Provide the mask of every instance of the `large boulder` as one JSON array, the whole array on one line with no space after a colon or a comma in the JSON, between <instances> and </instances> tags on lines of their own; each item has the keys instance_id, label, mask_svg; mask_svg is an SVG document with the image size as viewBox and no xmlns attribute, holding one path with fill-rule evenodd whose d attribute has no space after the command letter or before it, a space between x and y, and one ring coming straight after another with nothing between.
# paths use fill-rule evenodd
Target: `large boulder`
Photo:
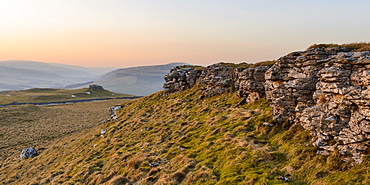
<instances>
[{"instance_id":1,"label":"large boulder","mask_svg":"<svg viewBox=\"0 0 370 185\"><path fill-rule=\"evenodd\" d=\"M38 155L37 151L32 147L28 148L23 149L20 155L21 158L24 159L31 157L34 157Z\"/></svg>"}]
</instances>

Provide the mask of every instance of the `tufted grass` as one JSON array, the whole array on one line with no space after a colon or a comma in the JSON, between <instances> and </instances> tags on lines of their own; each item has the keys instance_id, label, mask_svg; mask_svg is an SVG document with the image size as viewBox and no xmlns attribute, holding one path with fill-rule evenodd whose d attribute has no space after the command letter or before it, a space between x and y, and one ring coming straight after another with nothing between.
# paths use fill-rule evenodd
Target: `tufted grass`
<instances>
[{"instance_id":1,"label":"tufted grass","mask_svg":"<svg viewBox=\"0 0 370 185\"><path fill-rule=\"evenodd\" d=\"M261 99L252 103L236 106L240 99L234 93L227 93L209 98L199 99L201 93L199 85L194 88L166 96L161 96L162 91L139 99L123 103L125 107L119 110L119 121L102 125L96 122L96 126L82 130L75 134L60 137L47 145L47 149L37 157L3 165L0 169L0 178L4 184L56 184L60 183L71 184L113 184L122 181L133 184L275 184L367 184L369 180L367 159L363 164L353 167L341 161L342 157L335 152L328 156L322 156L316 155L316 148L312 146L310 134L299 125L285 125L263 126L262 122L272 122L272 110L267 100ZM102 128L108 130L104 138L96 136ZM290 182L278 180L279 176L289 177ZM159 166L150 166L154 162L158 162Z\"/></svg>"},{"instance_id":2,"label":"tufted grass","mask_svg":"<svg viewBox=\"0 0 370 185\"><path fill-rule=\"evenodd\" d=\"M340 47L344 47L352 49L356 51L370 51L370 43L366 42L359 42L357 43L339 44L335 44L331 43L329 44L316 44L312 45L307 49L324 48L329 48Z\"/></svg>"}]
</instances>

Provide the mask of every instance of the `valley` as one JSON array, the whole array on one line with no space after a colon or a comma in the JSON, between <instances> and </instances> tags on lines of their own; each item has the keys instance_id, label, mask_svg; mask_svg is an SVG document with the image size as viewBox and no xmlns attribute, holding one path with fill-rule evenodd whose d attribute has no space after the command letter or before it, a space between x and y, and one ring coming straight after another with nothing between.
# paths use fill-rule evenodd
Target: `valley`
<instances>
[{"instance_id":1,"label":"valley","mask_svg":"<svg viewBox=\"0 0 370 185\"><path fill-rule=\"evenodd\" d=\"M50 63L30 61L25 61L14 60L10 61L0 61L0 91L17 90L23 90L37 88L71 89L82 89L94 84L102 85L107 90L117 93L137 95L142 96L154 93L163 89L162 86L164 82L163 76L172 68L178 65L184 65L184 63L171 63L162 65L142 66L124 68L110 67L86 67L54 63Z\"/></svg>"}]
</instances>

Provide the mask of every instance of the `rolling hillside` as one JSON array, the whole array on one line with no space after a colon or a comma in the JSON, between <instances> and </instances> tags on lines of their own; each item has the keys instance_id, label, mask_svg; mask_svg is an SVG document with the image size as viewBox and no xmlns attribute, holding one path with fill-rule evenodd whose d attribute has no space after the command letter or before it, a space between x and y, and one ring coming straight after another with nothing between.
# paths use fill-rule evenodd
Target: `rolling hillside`
<instances>
[{"instance_id":1,"label":"rolling hillside","mask_svg":"<svg viewBox=\"0 0 370 185\"><path fill-rule=\"evenodd\" d=\"M70 84L81 83L95 80L96 79L103 74L116 68L84 68L86 67L68 65L47 63L30 61L0 61L0 91L5 90L18 90L32 88L61 88L65 86Z\"/></svg>"},{"instance_id":2,"label":"rolling hillside","mask_svg":"<svg viewBox=\"0 0 370 185\"><path fill-rule=\"evenodd\" d=\"M218 185L231 184L307 184L324 185L370 184L369 111L370 99L368 94L370 56L368 42L343 45L314 45L303 51L291 53L276 60L250 64L220 63L205 67L178 66L165 76L165 90L112 107L109 112L112 119L106 122L97 121L96 125L74 134L66 134L42 148L38 145L27 144L39 150L39 155L23 160L13 155L6 157L0 167L0 183L5 184L66 184L70 185L87 184L146 184L150 185L179 184L214 184ZM10 131L1 133L0 137L9 138L18 131L5 116L1 118L5 130ZM27 109L19 110L2 109L3 112L20 120L27 115ZM58 121L62 117L55 117L51 124ZM40 113L30 111L37 117ZM94 122L94 118L83 117ZM10 139L3 139L4 144ZM31 118L31 125L35 122Z\"/></svg>"},{"instance_id":3,"label":"rolling hillside","mask_svg":"<svg viewBox=\"0 0 370 185\"><path fill-rule=\"evenodd\" d=\"M297 124L288 124L269 126L263 123L272 121L272 109L269 102L263 99L244 105L239 105L240 98L234 93L227 93L209 98L199 99L201 92L201 87L197 86L191 89L166 96L161 92L122 104L124 107L118 111L119 121L102 124L100 120L96 120L97 126L59 139L47 145L36 157L22 160L13 157L13 162L2 163L0 177L2 184L148 184L283 184L348 184L369 183L369 174L363 172L370 169L368 161L353 167L342 161L339 155L335 152L328 156L316 155L315 147L310 145L311 139L308 132ZM106 129L104 136L100 136L101 129Z\"/></svg>"},{"instance_id":4,"label":"rolling hillside","mask_svg":"<svg viewBox=\"0 0 370 185\"><path fill-rule=\"evenodd\" d=\"M163 76L167 74L169 70L179 65L184 65L184 63L172 63L164 65L144 66L128 68L117 69L106 74L93 82L92 83L98 84L111 91L121 93L139 95L147 95L161 90L164 82ZM84 84L81 86L68 86L74 88L84 88L89 84Z\"/></svg>"},{"instance_id":5,"label":"rolling hillside","mask_svg":"<svg viewBox=\"0 0 370 185\"><path fill-rule=\"evenodd\" d=\"M9 90L18 90L34 88L55 88L78 89L85 88L92 84L97 84L101 85L106 89L117 93L121 93L137 95L147 95L161 90L164 82L163 76L172 68L178 65L183 65L183 63L172 63L164 65L144 66L116 69L118 68L102 67L95 67L89 68L78 66L52 63L48 63L29 61L0 61L0 91Z\"/></svg>"}]
</instances>

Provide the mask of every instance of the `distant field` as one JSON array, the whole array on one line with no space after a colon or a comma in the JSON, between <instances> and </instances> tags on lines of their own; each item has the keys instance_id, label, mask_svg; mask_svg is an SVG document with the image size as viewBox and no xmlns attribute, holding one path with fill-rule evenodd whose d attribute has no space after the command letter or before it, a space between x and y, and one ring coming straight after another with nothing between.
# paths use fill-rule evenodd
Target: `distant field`
<instances>
[{"instance_id":1,"label":"distant field","mask_svg":"<svg viewBox=\"0 0 370 185\"><path fill-rule=\"evenodd\" d=\"M76 100L87 99L110 98L133 97L134 95L116 93L106 90L94 91L90 91L88 88L72 90L60 89L38 88L33 89L14 91L4 91L0 92L0 105L5 104L16 102L21 103L33 103L48 102L63 101Z\"/></svg>"},{"instance_id":2,"label":"distant field","mask_svg":"<svg viewBox=\"0 0 370 185\"><path fill-rule=\"evenodd\" d=\"M28 147L36 147L37 149L48 148L50 143L58 139L60 139L73 133L77 133L97 125L102 124L102 121L109 118L108 108L112 106L121 104L130 100L115 99L113 100L109 100L94 102L89 102L73 104L69 104L49 106L37 106L33 105L15 106L9 106L0 108L0 166L4 165L7 163L20 160L19 155L22 149ZM33 90L36 95L38 90Z\"/></svg>"}]
</instances>

